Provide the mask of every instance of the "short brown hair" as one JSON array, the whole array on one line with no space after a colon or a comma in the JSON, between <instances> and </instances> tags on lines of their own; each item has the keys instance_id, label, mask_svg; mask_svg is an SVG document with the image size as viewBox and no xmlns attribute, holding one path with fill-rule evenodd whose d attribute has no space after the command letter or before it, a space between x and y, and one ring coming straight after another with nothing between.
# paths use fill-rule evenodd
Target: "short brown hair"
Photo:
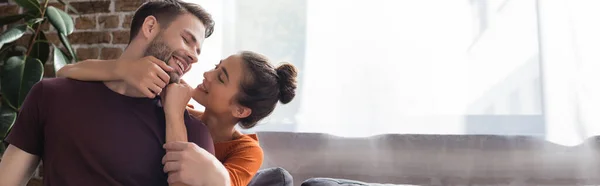
<instances>
[{"instance_id":1,"label":"short brown hair","mask_svg":"<svg viewBox=\"0 0 600 186\"><path fill-rule=\"evenodd\" d=\"M204 25L206 29L205 34L205 38L208 38L213 33L214 27L214 21L211 15L203 9L200 5L192 3L184 2L180 0L160 0L156 1L149 1L140 6L136 11L132 19L130 31L130 42L136 37L140 30L146 17L150 16L154 16L158 21L159 25L164 25L164 29L178 16L185 13L190 13L197 17Z\"/></svg>"}]
</instances>

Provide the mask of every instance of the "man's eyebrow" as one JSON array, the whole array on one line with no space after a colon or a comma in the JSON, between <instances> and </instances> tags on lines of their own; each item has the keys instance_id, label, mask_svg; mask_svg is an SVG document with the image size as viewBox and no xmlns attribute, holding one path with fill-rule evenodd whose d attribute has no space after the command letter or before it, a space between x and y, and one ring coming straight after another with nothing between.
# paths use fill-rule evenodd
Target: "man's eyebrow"
<instances>
[{"instance_id":1,"label":"man's eyebrow","mask_svg":"<svg viewBox=\"0 0 600 186\"><path fill-rule=\"evenodd\" d=\"M196 43L197 41L196 37L191 33L192 32L188 30L184 30L184 34L185 33L191 37L192 41Z\"/></svg>"}]
</instances>

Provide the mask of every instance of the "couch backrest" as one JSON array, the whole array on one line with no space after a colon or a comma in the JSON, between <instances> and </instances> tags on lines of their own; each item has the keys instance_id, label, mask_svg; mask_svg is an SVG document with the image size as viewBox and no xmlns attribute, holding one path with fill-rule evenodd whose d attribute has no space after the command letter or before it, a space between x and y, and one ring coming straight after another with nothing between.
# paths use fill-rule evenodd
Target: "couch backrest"
<instances>
[{"instance_id":1,"label":"couch backrest","mask_svg":"<svg viewBox=\"0 0 600 186\"><path fill-rule=\"evenodd\" d=\"M391 134L360 138L348 138L316 133L258 132L260 143L266 153L263 168L274 167L283 167L292 174L296 185L309 178L316 177L327 177L359 180L367 182L427 185L468 184L496 185L523 184L549 184L570 185L580 183L589 183L600 184L600 161L599 156L600 138L592 138L577 146L567 147L554 144L541 139L523 136L461 135L409 135Z\"/></svg>"}]
</instances>

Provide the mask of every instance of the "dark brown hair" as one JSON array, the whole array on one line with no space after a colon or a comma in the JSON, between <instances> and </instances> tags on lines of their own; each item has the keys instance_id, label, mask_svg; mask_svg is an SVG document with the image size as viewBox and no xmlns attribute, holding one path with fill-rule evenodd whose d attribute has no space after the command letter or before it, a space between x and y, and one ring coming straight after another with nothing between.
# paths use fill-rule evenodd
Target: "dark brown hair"
<instances>
[{"instance_id":1,"label":"dark brown hair","mask_svg":"<svg viewBox=\"0 0 600 186\"><path fill-rule=\"evenodd\" d=\"M203 9L200 5L192 3L184 2L180 0L158 0L156 1L149 1L140 6L136 11L132 19L130 33L130 42L136 37L140 30L146 17L150 16L154 16L157 20L160 25L164 28L168 27L171 22L178 16L185 13L190 13L197 17L204 25L206 29L205 34L205 38L208 38L213 33L214 25L215 24L210 14Z\"/></svg>"},{"instance_id":2,"label":"dark brown hair","mask_svg":"<svg viewBox=\"0 0 600 186\"><path fill-rule=\"evenodd\" d=\"M275 107L278 101L284 104L288 103L295 97L297 70L292 64L286 63L281 64L276 68L271 65L265 56L249 51L244 51L240 53L244 66L244 78L240 85L240 92L236 95L236 99L239 104L252 110L249 116L240 120L240 126L247 129L253 127L260 120L271 114Z\"/></svg>"}]
</instances>

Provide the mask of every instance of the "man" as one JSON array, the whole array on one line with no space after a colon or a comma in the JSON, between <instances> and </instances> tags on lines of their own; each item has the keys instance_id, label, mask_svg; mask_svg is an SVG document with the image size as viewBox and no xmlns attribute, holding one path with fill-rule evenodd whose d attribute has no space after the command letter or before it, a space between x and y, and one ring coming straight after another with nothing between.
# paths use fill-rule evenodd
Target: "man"
<instances>
[{"instance_id":1,"label":"man","mask_svg":"<svg viewBox=\"0 0 600 186\"><path fill-rule=\"evenodd\" d=\"M86 82L60 78L42 80L33 87L25 101L14 126L6 140L9 145L0 163L0 186L25 185L41 159L44 163L44 185L76 186L83 185L167 185L167 176L163 171L162 159L165 154L163 147L165 140L165 120L160 98L147 99L145 94L123 82L118 81L100 82ZM174 82L196 62L204 39L211 35L214 23L209 14L198 5L172 0L145 3L137 10L132 21L130 43L121 56L122 61L132 61L146 59L141 57L148 55L167 62L171 69L169 76L160 75L166 82L155 82L157 86L149 90L158 95L170 77ZM186 113L185 123L187 128L189 141L210 153L215 152L209 132L200 121L194 120ZM179 150L194 149L194 146L184 144Z\"/></svg>"}]
</instances>

